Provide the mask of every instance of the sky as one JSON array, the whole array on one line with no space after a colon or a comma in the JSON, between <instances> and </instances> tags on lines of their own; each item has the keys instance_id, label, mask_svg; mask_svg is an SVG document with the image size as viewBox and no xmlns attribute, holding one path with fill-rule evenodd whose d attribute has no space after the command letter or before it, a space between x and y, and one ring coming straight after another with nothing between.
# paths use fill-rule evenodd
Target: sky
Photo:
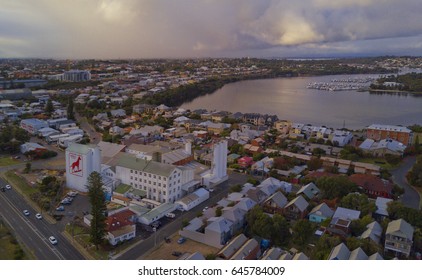
<instances>
[{"instance_id":1,"label":"sky","mask_svg":"<svg viewBox=\"0 0 422 280\"><path fill-rule=\"evenodd\" d=\"M422 55L422 5L419 0L216 0L38 0L0 0L0 58L24 58L28 57L47 58L95 59L233 57L323 57L389 55Z\"/></svg>"}]
</instances>

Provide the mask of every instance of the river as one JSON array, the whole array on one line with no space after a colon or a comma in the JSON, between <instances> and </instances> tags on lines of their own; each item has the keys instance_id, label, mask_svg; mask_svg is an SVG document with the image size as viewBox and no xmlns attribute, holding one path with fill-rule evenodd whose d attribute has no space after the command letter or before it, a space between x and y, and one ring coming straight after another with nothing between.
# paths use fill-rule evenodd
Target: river
<instances>
[{"instance_id":1,"label":"river","mask_svg":"<svg viewBox=\"0 0 422 280\"><path fill-rule=\"evenodd\" d=\"M372 124L408 125L415 124L422 124L422 97L414 96L410 94L396 94L359 92L355 90L331 91L320 90L307 88L310 83L330 82L334 79L363 78L375 75L333 75L331 76L280 78L242 81L225 85L214 93L199 97L191 102L184 103L181 107L187 109L202 109L248 113L256 112L257 113L276 114L279 118L312 125L323 125L334 128L346 127L352 129L361 129Z\"/></svg>"}]
</instances>

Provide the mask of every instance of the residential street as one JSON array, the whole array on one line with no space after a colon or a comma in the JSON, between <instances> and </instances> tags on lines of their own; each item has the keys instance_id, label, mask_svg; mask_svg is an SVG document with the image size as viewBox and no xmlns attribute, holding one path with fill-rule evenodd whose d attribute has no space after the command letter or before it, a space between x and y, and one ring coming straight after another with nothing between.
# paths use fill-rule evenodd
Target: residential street
<instances>
[{"instance_id":1,"label":"residential street","mask_svg":"<svg viewBox=\"0 0 422 280\"><path fill-rule=\"evenodd\" d=\"M401 165L396 169L391 171L393 180L393 182L403 188L405 191L401 198L402 203L406 206L415 209L419 209L420 199L419 193L412 187L407 183L406 175L415 163L416 159L415 155L410 157L406 157Z\"/></svg>"}]
</instances>

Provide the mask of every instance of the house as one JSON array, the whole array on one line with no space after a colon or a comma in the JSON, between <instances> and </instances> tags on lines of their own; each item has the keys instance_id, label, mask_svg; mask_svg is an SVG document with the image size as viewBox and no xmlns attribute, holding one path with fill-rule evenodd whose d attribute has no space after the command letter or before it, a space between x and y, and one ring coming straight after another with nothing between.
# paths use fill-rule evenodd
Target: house
<instances>
[{"instance_id":1,"label":"house","mask_svg":"<svg viewBox=\"0 0 422 280\"><path fill-rule=\"evenodd\" d=\"M304 194L307 198L311 200L320 193L320 191L315 184L311 182L311 183L308 184L302 187L301 188L297 193L297 195L302 194Z\"/></svg>"},{"instance_id":2,"label":"house","mask_svg":"<svg viewBox=\"0 0 422 280\"><path fill-rule=\"evenodd\" d=\"M340 243L340 244L336 246L332 249L330 254L328 258L328 260L348 260L350 256L350 251L347 246L343 243Z\"/></svg>"},{"instance_id":3,"label":"house","mask_svg":"<svg viewBox=\"0 0 422 280\"><path fill-rule=\"evenodd\" d=\"M223 209L223 212L222 217L226 218L228 220L233 223L233 231L235 232L239 230L243 229L246 219L246 213L248 212L238 207L227 207Z\"/></svg>"},{"instance_id":4,"label":"house","mask_svg":"<svg viewBox=\"0 0 422 280\"><path fill-rule=\"evenodd\" d=\"M216 217L208 220L209 224L208 225L205 229L205 234L207 235L207 239L212 240L221 245L225 244L227 241L231 239L233 233L232 229L232 225L233 223L223 217Z\"/></svg>"},{"instance_id":5,"label":"house","mask_svg":"<svg viewBox=\"0 0 422 280\"><path fill-rule=\"evenodd\" d=\"M349 177L351 181L358 185L358 187L362 188L367 196L371 198L383 197L386 198L393 198L392 190L393 192L393 184L387 180L382 179L376 176L368 174L354 174Z\"/></svg>"},{"instance_id":6,"label":"house","mask_svg":"<svg viewBox=\"0 0 422 280\"><path fill-rule=\"evenodd\" d=\"M400 142L392 139L383 139L378 142L372 139L367 139L358 147L360 148L364 151L370 153L375 156L378 157L383 157L387 154L402 156L407 146Z\"/></svg>"},{"instance_id":7,"label":"house","mask_svg":"<svg viewBox=\"0 0 422 280\"><path fill-rule=\"evenodd\" d=\"M286 253L286 251L280 248L276 247L273 247L264 252L261 258L261 260L278 260L282 255Z\"/></svg>"},{"instance_id":8,"label":"house","mask_svg":"<svg viewBox=\"0 0 422 280\"><path fill-rule=\"evenodd\" d=\"M135 223L131 221L135 213L127 209L107 217L106 220L106 226L107 238L110 244L114 246L123 241L133 239L136 235L136 228Z\"/></svg>"},{"instance_id":9,"label":"house","mask_svg":"<svg viewBox=\"0 0 422 280\"><path fill-rule=\"evenodd\" d=\"M389 214L387 210L388 206L388 203L392 202L394 200L390 199L381 197L377 197L375 203L377 210L373 213L373 217L379 221L381 221L389 216Z\"/></svg>"},{"instance_id":10,"label":"house","mask_svg":"<svg viewBox=\"0 0 422 280\"><path fill-rule=\"evenodd\" d=\"M254 158L245 156L237 160L237 164L238 163L240 167L245 168L247 168L253 164L253 159Z\"/></svg>"},{"instance_id":11,"label":"house","mask_svg":"<svg viewBox=\"0 0 422 280\"><path fill-rule=\"evenodd\" d=\"M368 257L364 251L363 252L362 248L358 247L350 253L349 260L367 260L368 258Z\"/></svg>"},{"instance_id":12,"label":"house","mask_svg":"<svg viewBox=\"0 0 422 280\"><path fill-rule=\"evenodd\" d=\"M239 208L247 212L254 207L257 203L251 199L247 197L246 198L242 198L234 207Z\"/></svg>"},{"instance_id":13,"label":"house","mask_svg":"<svg viewBox=\"0 0 422 280\"><path fill-rule=\"evenodd\" d=\"M287 205L288 201L287 199L281 192L277 191L272 195L265 200L262 205L265 212L273 214L276 213L283 214L284 208Z\"/></svg>"},{"instance_id":14,"label":"house","mask_svg":"<svg viewBox=\"0 0 422 280\"><path fill-rule=\"evenodd\" d=\"M231 258L248 240L248 238L242 233L235 237L217 253L217 256L222 259L227 260Z\"/></svg>"},{"instance_id":15,"label":"house","mask_svg":"<svg viewBox=\"0 0 422 280\"><path fill-rule=\"evenodd\" d=\"M268 195L270 195L276 191L279 190L281 190L286 193L290 193L292 188L292 184L289 183L284 181L281 181L275 178L271 177L270 177L261 182L261 184L257 187L263 189L268 186L273 186L274 190L272 193L268 193Z\"/></svg>"},{"instance_id":16,"label":"house","mask_svg":"<svg viewBox=\"0 0 422 280\"><path fill-rule=\"evenodd\" d=\"M336 234L341 236L345 236L349 235L350 231L350 225L353 220L359 219L360 213L360 211L345 208L341 207L338 207L335 212L333 216L330 224L327 230L333 234Z\"/></svg>"},{"instance_id":17,"label":"house","mask_svg":"<svg viewBox=\"0 0 422 280\"><path fill-rule=\"evenodd\" d=\"M383 230L381 226L378 222L374 221L366 226L366 230L358 237L361 239L368 239L372 241L377 244L380 244L380 242L383 232Z\"/></svg>"},{"instance_id":18,"label":"house","mask_svg":"<svg viewBox=\"0 0 422 280\"><path fill-rule=\"evenodd\" d=\"M330 209L326 203L322 203L317 206L313 208L309 214L309 221L313 222L320 223L323 221L332 217L334 213L334 212L331 208Z\"/></svg>"},{"instance_id":19,"label":"house","mask_svg":"<svg viewBox=\"0 0 422 280\"><path fill-rule=\"evenodd\" d=\"M115 110L111 110L110 112L112 116L113 117L115 118L126 117L126 113L124 109L117 109Z\"/></svg>"},{"instance_id":20,"label":"house","mask_svg":"<svg viewBox=\"0 0 422 280\"><path fill-rule=\"evenodd\" d=\"M232 153L234 154L229 154L227 157L227 162L230 164L235 163L241 156L237 154Z\"/></svg>"},{"instance_id":21,"label":"house","mask_svg":"<svg viewBox=\"0 0 422 280\"><path fill-rule=\"evenodd\" d=\"M254 154L253 155L261 153L264 151L261 147L252 145L253 144L245 144L243 147L244 151L250 154Z\"/></svg>"},{"instance_id":22,"label":"house","mask_svg":"<svg viewBox=\"0 0 422 280\"><path fill-rule=\"evenodd\" d=\"M260 247L258 241L253 238L246 241L241 248L239 248L235 254L229 259L231 260L257 260L260 255Z\"/></svg>"},{"instance_id":23,"label":"house","mask_svg":"<svg viewBox=\"0 0 422 280\"><path fill-rule=\"evenodd\" d=\"M303 197L304 196L298 196L287 204L284 209L284 213L285 217L289 220L295 220L302 219L306 216L307 212L307 208L309 204Z\"/></svg>"},{"instance_id":24,"label":"house","mask_svg":"<svg viewBox=\"0 0 422 280\"><path fill-rule=\"evenodd\" d=\"M368 257L368 256L363 250L361 247L356 248L355 250L351 251L349 249L344 243L340 243L340 244L336 246L332 249L330 254L328 258L328 260L383 260L383 258L378 254L380 253L376 253Z\"/></svg>"},{"instance_id":25,"label":"house","mask_svg":"<svg viewBox=\"0 0 422 280\"><path fill-rule=\"evenodd\" d=\"M399 219L390 222L387 227L385 238L385 247L384 251L393 253L397 256L409 257L412 248L413 242L413 238L414 228L408 223L404 219Z\"/></svg>"},{"instance_id":26,"label":"house","mask_svg":"<svg viewBox=\"0 0 422 280\"><path fill-rule=\"evenodd\" d=\"M351 132L347 131L339 130L335 130L333 134L331 136L331 141L334 143L338 143L336 144L340 147L342 147L350 143L353 137L353 135Z\"/></svg>"}]
</instances>

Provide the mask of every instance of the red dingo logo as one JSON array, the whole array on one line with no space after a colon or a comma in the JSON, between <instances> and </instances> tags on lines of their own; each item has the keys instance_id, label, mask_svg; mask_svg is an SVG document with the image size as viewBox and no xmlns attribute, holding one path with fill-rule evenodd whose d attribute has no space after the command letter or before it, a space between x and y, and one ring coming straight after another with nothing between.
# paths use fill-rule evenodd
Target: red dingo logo
<instances>
[{"instance_id":1,"label":"red dingo logo","mask_svg":"<svg viewBox=\"0 0 422 280\"><path fill-rule=\"evenodd\" d=\"M69 160L70 164L69 168L69 172L74 175L82 177L83 176L82 167L82 159L80 155L70 153L69 156Z\"/></svg>"}]
</instances>

